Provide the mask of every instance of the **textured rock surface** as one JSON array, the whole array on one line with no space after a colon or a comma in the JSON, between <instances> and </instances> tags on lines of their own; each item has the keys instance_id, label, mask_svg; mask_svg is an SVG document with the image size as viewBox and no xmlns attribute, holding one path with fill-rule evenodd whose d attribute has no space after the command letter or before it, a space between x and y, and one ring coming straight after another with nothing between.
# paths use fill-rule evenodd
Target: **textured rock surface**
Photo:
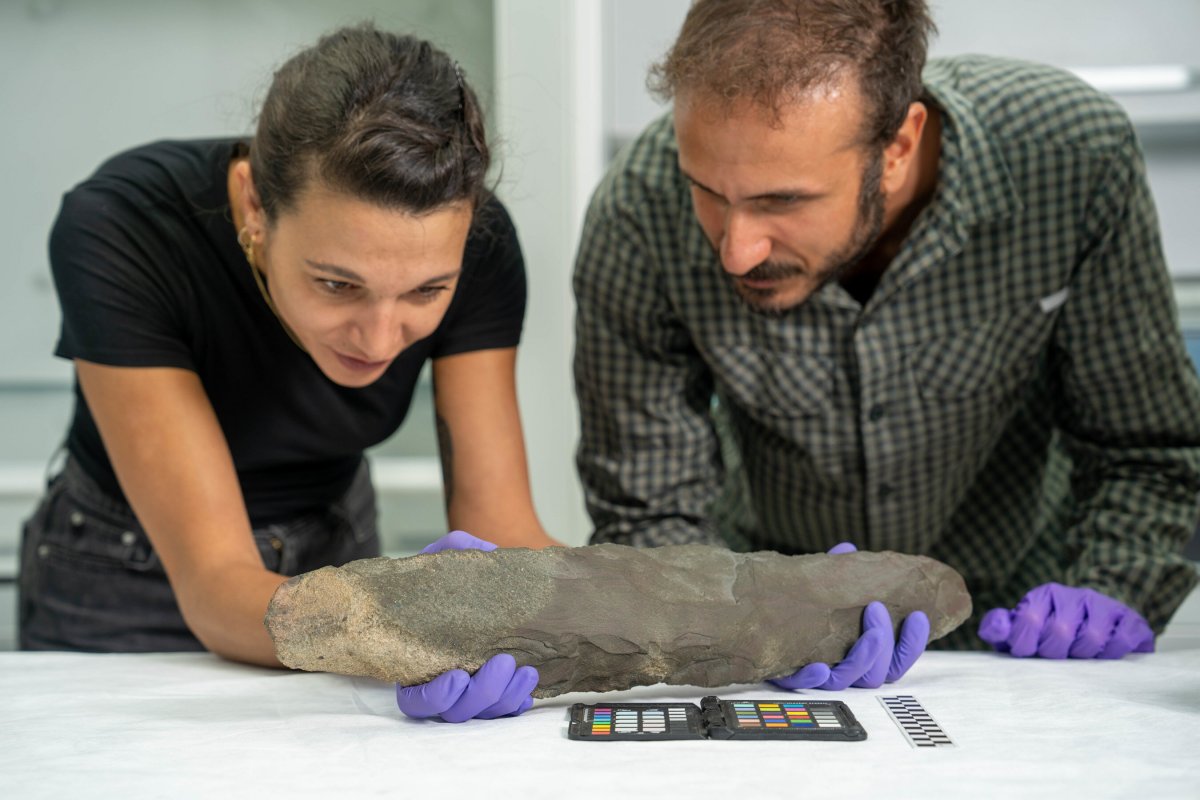
<instances>
[{"instance_id":1,"label":"textured rock surface","mask_svg":"<svg viewBox=\"0 0 1200 800\"><path fill-rule=\"evenodd\" d=\"M806 663L839 661L860 634L862 609L873 599L886 603L897 626L906 615L919 608L931 617L931 640L947 634L969 617L971 602L960 574L937 560L888 552L790 556L765 552L740 555L719 547L692 545L643 549L606 545L541 550L451 551L402 559L372 558L302 574L283 584L273 598L265 621L281 661L290 667L372 677L409 685L424 682L451 668L475 671L488 657L505 651L540 671L538 698L573 691L606 691L662 682L710 687L753 682L785 674Z\"/></svg>"}]
</instances>

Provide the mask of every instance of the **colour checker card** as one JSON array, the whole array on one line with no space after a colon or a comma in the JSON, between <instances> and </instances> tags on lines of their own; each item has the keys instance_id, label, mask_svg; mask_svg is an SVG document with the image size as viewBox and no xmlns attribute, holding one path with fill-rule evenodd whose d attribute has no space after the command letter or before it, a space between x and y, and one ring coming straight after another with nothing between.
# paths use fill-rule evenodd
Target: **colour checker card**
<instances>
[{"instance_id":1,"label":"colour checker card","mask_svg":"<svg viewBox=\"0 0 1200 800\"><path fill-rule=\"evenodd\" d=\"M951 739L934 720L915 697L908 695L878 696L881 703L895 722L911 746L916 748L951 747L955 746Z\"/></svg>"},{"instance_id":2,"label":"colour checker card","mask_svg":"<svg viewBox=\"0 0 1200 800\"><path fill-rule=\"evenodd\" d=\"M638 740L643 741L689 739L705 738L700 711L695 705L686 703L617 703L590 705L576 703L570 709L569 738L602 741Z\"/></svg>"},{"instance_id":3,"label":"colour checker card","mask_svg":"<svg viewBox=\"0 0 1200 800\"><path fill-rule=\"evenodd\" d=\"M847 741L862 741L868 736L847 706L842 701L808 700L721 700L715 697L705 697L702 702L702 708L711 738L730 739L795 739Z\"/></svg>"}]
</instances>

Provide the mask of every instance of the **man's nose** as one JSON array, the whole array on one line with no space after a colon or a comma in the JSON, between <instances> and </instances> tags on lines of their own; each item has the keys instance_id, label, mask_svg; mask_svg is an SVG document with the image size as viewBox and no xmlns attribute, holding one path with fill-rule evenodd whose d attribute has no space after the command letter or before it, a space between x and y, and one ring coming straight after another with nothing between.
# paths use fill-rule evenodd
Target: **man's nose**
<instances>
[{"instance_id":1,"label":"man's nose","mask_svg":"<svg viewBox=\"0 0 1200 800\"><path fill-rule=\"evenodd\" d=\"M740 276L745 274L768 259L771 251L771 241L760 224L755 221L749 213L732 207L726 215L725 225L720 245L720 256L724 269L732 275Z\"/></svg>"}]
</instances>

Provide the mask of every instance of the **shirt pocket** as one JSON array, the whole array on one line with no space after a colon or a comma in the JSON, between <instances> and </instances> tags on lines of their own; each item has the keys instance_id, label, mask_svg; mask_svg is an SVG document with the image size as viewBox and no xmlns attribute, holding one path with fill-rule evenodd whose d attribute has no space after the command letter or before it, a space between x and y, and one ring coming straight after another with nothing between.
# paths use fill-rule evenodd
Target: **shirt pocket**
<instances>
[{"instance_id":1,"label":"shirt pocket","mask_svg":"<svg viewBox=\"0 0 1200 800\"><path fill-rule=\"evenodd\" d=\"M909 360L911 373L921 398L932 401L974 400L988 398L1000 400L1017 395L1035 373L1055 315L1043 312L1035 303L1019 310L1003 312L975 324L923 342L913 350Z\"/></svg>"},{"instance_id":2,"label":"shirt pocket","mask_svg":"<svg viewBox=\"0 0 1200 800\"><path fill-rule=\"evenodd\" d=\"M825 357L791 351L773 351L751 345L730 343L711 346L710 353L721 388L735 403L749 414L763 419L786 420L810 419L827 414L830 408L833 384L832 361Z\"/></svg>"}]
</instances>

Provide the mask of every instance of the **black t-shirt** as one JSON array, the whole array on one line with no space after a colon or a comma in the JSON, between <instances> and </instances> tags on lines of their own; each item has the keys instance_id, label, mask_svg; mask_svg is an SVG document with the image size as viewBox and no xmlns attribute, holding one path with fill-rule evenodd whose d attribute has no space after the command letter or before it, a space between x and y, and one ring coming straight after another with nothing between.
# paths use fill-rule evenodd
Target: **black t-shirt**
<instances>
[{"instance_id":1,"label":"black t-shirt","mask_svg":"<svg viewBox=\"0 0 1200 800\"><path fill-rule=\"evenodd\" d=\"M481 208L467 242L460 280L445 317L433 334L405 349L379 380L365 388L346 388L331 382L291 339L262 297L230 221L226 169L239 144L235 140L161 141L114 156L91 177L66 194L50 238L50 258L62 313L62 328L55 355L115 366L171 366L197 372L228 442L251 519L258 526L329 504L347 490L366 448L388 438L404 420L424 361L467 351L517 346L527 297L523 259L512 221L494 197ZM88 474L114 497L124 498L88 406L76 385L76 403L66 445Z\"/></svg>"}]
</instances>

